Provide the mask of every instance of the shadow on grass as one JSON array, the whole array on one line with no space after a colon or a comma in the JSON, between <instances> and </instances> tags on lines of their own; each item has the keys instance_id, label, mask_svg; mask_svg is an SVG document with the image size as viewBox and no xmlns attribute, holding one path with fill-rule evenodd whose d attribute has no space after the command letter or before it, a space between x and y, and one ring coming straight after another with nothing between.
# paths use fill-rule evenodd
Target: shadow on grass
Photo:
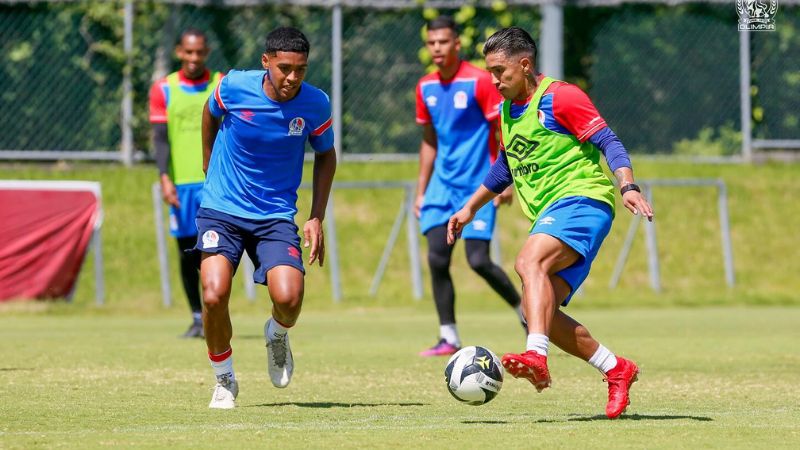
<instances>
[{"instance_id":1,"label":"shadow on grass","mask_svg":"<svg viewBox=\"0 0 800 450\"><path fill-rule=\"evenodd\" d=\"M0 367L0 372L11 371L33 371L36 369L32 368L28 368L8 367Z\"/></svg>"},{"instance_id":2,"label":"shadow on grass","mask_svg":"<svg viewBox=\"0 0 800 450\"><path fill-rule=\"evenodd\" d=\"M713 421L711 417L683 415L658 415L636 414L631 414L629 415L625 415L613 420L619 420L623 421L628 420L638 421L643 420L650 420L654 421L667 420L691 420L704 422ZM602 421L609 421L610 419L604 415L582 416L573 413L572 417L565 419L541 419L536 421L536 423L579 422Z\"/></svg>"},{"instance_id":3,"label":"shadow on grass","mask_svg":"<svg viewBox=\"0 0 800 450\"><path fill-rule=\"evenodd\" d=\"M461 422L463 424L479 424L483 425L486 424L490 425L499 424L506 424L510 423L508 421L498 420L466 420Z\"/></svg>"},{"instance_id":4,"label":"shadow on grass","mask_svg":"<svg viewBox=\"0 0 800 450\"><path fill-rule=\"evenodd\" d=\"M421 403L406 402L394 403L350 403L328 402L276 402L274 403L268 403L243 406L246 407L270 407L295 406L305 408L320 408L324 409L333 408L345 408L368 407L391 406L399 406L403 407L410 406L426 406L429 404Z\"/></svg>"}]
</instances>

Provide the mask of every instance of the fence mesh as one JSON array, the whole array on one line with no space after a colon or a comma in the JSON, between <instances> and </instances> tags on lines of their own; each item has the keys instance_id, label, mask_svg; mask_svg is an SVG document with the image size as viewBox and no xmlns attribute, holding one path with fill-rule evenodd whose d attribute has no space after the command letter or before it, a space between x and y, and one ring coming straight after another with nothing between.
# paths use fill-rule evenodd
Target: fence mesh
<instances>
[{"instance_id":1,"label":"fence mesh","mask_svg":"<svg viewBox=\"0 0 800 450\"><path fill-rule=\"evenodd\" d=\"M734 4L627 5L612 7L564 7L565 78L588 91L602 113L632 152L691 155L733 155L741 149L737 18ZM123 1L47 2L0 4L0 77L6 84L0 99L0 121L7 125L0 135L0 150L88 150L117 151L120 146L120 108L126 59L123 49ZM331 9L270 3L244 6L224 6L218 1L202 6L138 0L135 4L132 77L134 98L134 147L149 150L148 88L155 79L179 67L172 53L178 34L189 25L207 31L212 52L207 65L216 70L259 67L264 35L279 24L301 27L312 43L308 81L330 92L331 78ZM414 85L427 69L421 31L428 9L344 8L343 13L343 107L342 140L345 153L416 153L421 135L414 122ZM755 138L767 139L800 139L800 7L780 7L774 33L752 33L753 113ZM466 59L480 60L479 46L490 32L513 23L539 36L539 7L518 5L501 8L462 8L437 12L455 14L464 24L463 46Z\"/></svg>"}]
</instances>

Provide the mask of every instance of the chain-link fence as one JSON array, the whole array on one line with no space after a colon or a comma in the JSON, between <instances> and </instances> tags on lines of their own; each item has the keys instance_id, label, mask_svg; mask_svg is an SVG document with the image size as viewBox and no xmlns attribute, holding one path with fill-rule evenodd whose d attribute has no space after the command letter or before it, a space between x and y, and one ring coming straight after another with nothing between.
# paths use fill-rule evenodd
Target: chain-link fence
<instances>
[{"instance_id":1,"label":"chain-link fence","mask_svg":"<svg viewBox=\"0 0 800 450\"><path fill-rule=\"evenodd\" d=\"M6 125L0 133L0 155L7 150L93 151L118 152L121 145L123 77L129 67L133 99L133 148L149 152L148 89L155 79L179 68L172 53L179 33L189 25L207 31L212 51L208 64L212 69L259 68L265 33L281 24L301 27L311 42L309 82L329 91L333 78L331 1L302 2L305 6L292 6L284 2L169 1L138 1L133 4L133 54L124 52L124 1L49 1L29 3L0 1L0 78L6 83L0 98L0 121ZM719 156L739 154L742 146L740 95L739 37L735 2L667 5L649 3L591 7L589 0L580 6L564 6L564 78L587 90L607 120L633 153ZM480 60L480 45L492 31L514 23L539 36L540 26L539 0L508 2L471 2L477 5L448 9L448 3L436 12L419 6L397 9L417 2L372 2L368 7L347 6L360 2L346 2L342 12L342 88L341 145L345 154L414 154L418 149L420 133L414 122L414 86L429 62L423 49L422 32L425 17L437 12L454 14L462 26L465 58ZM776 32L751 33L753 136L758 139L800 140L798 105L800 101L800 8L782 5L776 18Z\"/></svg>"}]
</instances>

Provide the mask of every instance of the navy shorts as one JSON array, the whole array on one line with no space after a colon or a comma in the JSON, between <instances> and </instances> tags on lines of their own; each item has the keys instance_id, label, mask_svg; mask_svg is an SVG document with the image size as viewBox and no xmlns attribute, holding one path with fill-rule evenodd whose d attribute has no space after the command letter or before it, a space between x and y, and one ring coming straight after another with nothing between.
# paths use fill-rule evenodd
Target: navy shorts
<instances>
[{"instance_id":1,"label":"navy shorts","mask_svg":"<svg viewBox=\"0 0 800 450\"><path fill-rule=\"evenodd\" d=\"M196 220L198 232L198 240L194 249L205 253L220 254L226 257L236 269L245 251L256 264L253 278L255 283L266 284L266 273L274 267L284 265L296 268L305 274L303 263L297 224L285 219L272 219L256 220L237 217L211 209L199 208Z\"/></svg>"},{"instance_id":2,"label":"navy shorts","mask_svg":"<svg viewBox=\"0 0 800 450\"><path fill-rule=\"evenodd\" d=\"M555 273L566 281L572 290L561 305L566 306L576 291L588 276L590 269L603 241L609 232L614 214L610 205L590 198L575 196L559 200L549 206L542 212L531 230L530 234L543 233L555 237L576 251L581 256L573 265Z\"/></svg>"}]
</instances>

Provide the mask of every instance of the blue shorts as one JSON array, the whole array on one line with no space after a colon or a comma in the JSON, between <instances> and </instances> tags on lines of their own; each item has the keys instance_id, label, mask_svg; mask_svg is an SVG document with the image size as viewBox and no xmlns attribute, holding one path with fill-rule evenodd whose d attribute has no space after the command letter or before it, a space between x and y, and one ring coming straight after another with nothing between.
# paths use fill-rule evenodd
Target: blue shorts
<instances>
[{"instance_id":1,"label":"blue shorts","mask_svg":"<svg viewBox=\"0 0 800 450\"><path fill-rule=\"evenodd\" d=\"M200 208L197 215L198 240L194 250L212 254L220 254L226 257L236 270L245 250L256 265L253 278L255 283L266 284L266 274L272 268L281 265L291 266L304 273L298 228L295 223L284 219L271 219L257 220L241 218L211 209Z\"/></svg>"},{"instance_id":2,"label":"blue shorts","mask_svg":"<svg viewBox=\"0 0 800 450\"><path fill-rule=\"evenodd\" d=\"M610 230L614 214L612 208L607 203L584 197L570 197L559 200L547 207L540 215L529 234L543 233L555 237L576 251L581 257L571 266L556 273L571 287L571 292L561 304L566 307L575 292L588 276L592 263L596 256L603 241Z\"/></svg>"},{"instance_id":3,"label":"blue shorts","mask_svg":"<svg viewBox=\"0 0 800 450\"><path fill-rule=\"evenodd\" d=\"M451 187L447 187L441 183L437 183L438 178L433 177L425 193L425 200L421 209L420 226L422 234L426 234L431 229L438 226L447 225L450 217L463 207L472 195L474 190L455 189ZM461 234L461 239L491 240L495 226L496 210L494 203L490 202L480 209L476 214L472 222L464 227Z\"/></svg>"},{"instance_id":4,"label":"blue shorts","mask_svg":"<svg viewBox=\"0 0 800 450\"><path fill-rule=\"evenodd\" d=\"M177 195L181 208L170 206L169 217L169 226L171 234L176 238L193 237L197 235L197 228L195 222L195 218L201 202L202 196L203 183L193 183L189 184L176 185Z\"/></svg>"}]
</instances>

